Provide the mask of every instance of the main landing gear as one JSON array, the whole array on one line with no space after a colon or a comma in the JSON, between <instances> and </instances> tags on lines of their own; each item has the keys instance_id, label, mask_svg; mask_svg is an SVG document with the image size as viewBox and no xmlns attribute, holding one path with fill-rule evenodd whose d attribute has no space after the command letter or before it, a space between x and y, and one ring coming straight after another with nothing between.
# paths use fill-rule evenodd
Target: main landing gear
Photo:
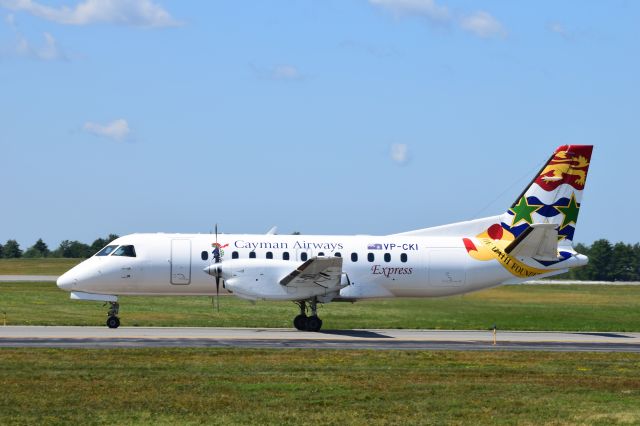
<instances>
[{"instance_id":1,"label":"main landing gear","mask_svg":"<svg viewBox=\"0 0 640 426\"><path fill-rule=\"evenodd\" d=\"M110 328L114 329L119 327L120 325L120 320L118 316L117 317L119 310L119 303L117 302L109 302L110 304L110 308L108 312L108 318L106 322L106 325Z\"/></svg>"},{"instance_id":2,"label":"main landing gear","mask_svg":"<svg viewBox=\"0 0 640 426\"><path fill-rule=\"evenodd\" d=\"M317 315L317 301L315 298L309 301L309 305L311 309L311 316L306 316L307 306L306 301L300 301L296 302L300 308L300 314L295 317L293 323L295 328L299 330L304 331L316 332L320 331L323 322Z\"/></svg>"}]
</instances>

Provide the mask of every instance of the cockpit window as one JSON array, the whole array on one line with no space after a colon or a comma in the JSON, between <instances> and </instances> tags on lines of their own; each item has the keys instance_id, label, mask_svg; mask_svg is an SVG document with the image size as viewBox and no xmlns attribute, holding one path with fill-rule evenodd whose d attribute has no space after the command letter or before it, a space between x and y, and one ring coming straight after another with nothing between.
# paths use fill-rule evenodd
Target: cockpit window
<instances>
[{"instance_id":1,"label":"cockpit window","mask_svg":"<svg viewBox=\"0 0 640 426\"><path fill-rule=\"evenodd\" d=\"M114 251L113 256L135 257L136 257L136 254L135 249L133 245L123 245L118 248L118 249Z\"/></svg>"},{"instance_id":2,"label":"cockpit window","mask_svg":"<svg viewBox=\"0 0 640 426\"><path fill-rule=\"evenodd\" d=\"M119 245L108 245L99 251L95 256L107 256L111 254L118 246Z\"/></svg>"}]
</instances>

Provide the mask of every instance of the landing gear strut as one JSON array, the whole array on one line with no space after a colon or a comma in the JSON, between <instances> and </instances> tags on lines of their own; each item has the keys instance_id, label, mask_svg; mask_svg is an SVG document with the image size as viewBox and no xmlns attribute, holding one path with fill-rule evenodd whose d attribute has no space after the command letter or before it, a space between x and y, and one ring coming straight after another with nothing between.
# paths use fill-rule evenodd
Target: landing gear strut
<instances>
[{"instance_id":1,"label":"landing gear strut","mask_svg":"<svg viewBox=\"0 0 640 426\"><path fill-rule=\"evenodd\" d=\"M295 317L293 323L295 328L302 331L306 331L317 332L321 329L322 325L322 321L317 315L317 300L318 299L314 298L309 301L309 306L311 309L311 316L306 316L307 306L306 301L300 301L296 302L300 308L300 314Z\"/></svg>"},{"instance_id":2,"label":"landing gear strut","mask_svg":"<svg viewBox=\"0 0 640 426\"><path fill-rule=\"evenodd\" d=\"M114 329L119 327L120 325L120 321L118 316L117 316L119 312L119 303L117 302L109 302L110 304L110 308L108 312L108 318L106 322L106 325L110 328Z\"/></svg>"}]
</instances>

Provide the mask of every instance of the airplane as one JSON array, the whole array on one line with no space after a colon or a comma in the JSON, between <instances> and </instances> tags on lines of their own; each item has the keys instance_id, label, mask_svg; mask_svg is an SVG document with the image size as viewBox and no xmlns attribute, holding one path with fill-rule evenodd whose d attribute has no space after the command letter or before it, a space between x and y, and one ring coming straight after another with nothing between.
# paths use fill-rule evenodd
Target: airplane
<instances>
[{"instance_id":1,"label":"airplane","mask_svg":"<svg viewBox=\"0 0 640 426\"><path fill-rule=\"evenodd\" d=\"M110 304L106 324L110 329L120 326L118 296L219 296L220 285L235 296L250 300L294 301L300 308L292 323L297 330L318 332L323 324L317 313L318 305L336 301L353 302L366 299L404 297L437 297L457 295L506 284L515 284L560 274L588 263L588 258L574 250L572 243L593 147L589 145L565 145L557 148L539 172L505 212L495 216L383 236L278 235L272 230L265 235L229 234L214 234L132 234L118 238L92 256L59 277L57 287L70 292L70 299L106 302Z\"/></svg>"}]
</instances>

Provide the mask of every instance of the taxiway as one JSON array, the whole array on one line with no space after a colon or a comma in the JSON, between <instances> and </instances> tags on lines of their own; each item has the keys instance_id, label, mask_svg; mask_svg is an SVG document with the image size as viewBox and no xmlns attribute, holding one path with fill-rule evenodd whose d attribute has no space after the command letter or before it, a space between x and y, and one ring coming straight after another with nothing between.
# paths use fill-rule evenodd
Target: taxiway
<instances>
[{"instance_id":1,"label":"taxiway","mask_svg":"<svg viewBox=\"0 0 640 426\"><path fill-rule=\"evenodd\" d=\"M217 328L125 327L114 329L95 327L0 326L0 347L112 348L153 347L216 347L338 349L467 350L515 350L560 351L633 352L640 353L640 333L578 332L548 332L498 331L494 345L492 331L408 330L380 329L376 330L324 330L318 333L302 332L290 329L244 328Z\"/></svg>"}]
</instances>

